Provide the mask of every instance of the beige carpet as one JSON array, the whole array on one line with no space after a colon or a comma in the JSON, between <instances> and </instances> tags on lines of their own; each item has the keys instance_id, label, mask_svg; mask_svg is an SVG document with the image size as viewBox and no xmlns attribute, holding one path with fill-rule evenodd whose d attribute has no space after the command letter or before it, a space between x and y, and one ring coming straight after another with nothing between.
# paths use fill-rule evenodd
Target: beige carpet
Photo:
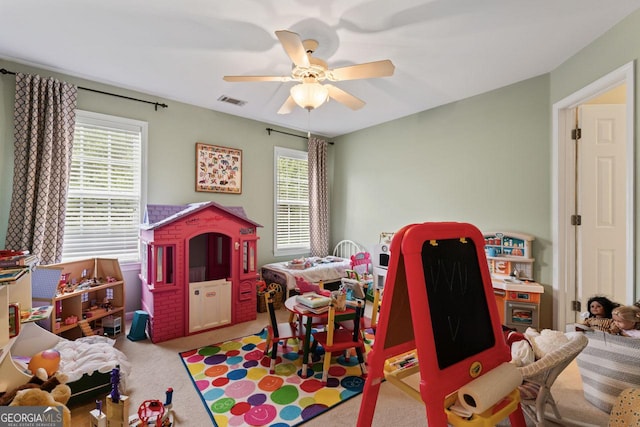
<instances>
[{"instance_id":1,"label":"beige carpet","mask_svg":"<svg viewBox=\"0 0 640 427\"><path fill-rule=\"evenodd\" d=\"M155 399L164 401L166 388L172 387L174 391L173 398L173 407L177 420L176 424L182 426L202 426L213 425L179 358L178 352L195 348L258 332L268 323L267 313L258 313L258 320L153 345L149 340L133 342L128 340L124 334L117 339L116 347L125 353L132 365L132 371L128 381L129 388L125 393L131 400L130 410L133 415L144 400ZM564 419L562 423L547 422L547 426L607 426L608 415L586 402L583 397L581 389L582 385L575 361L559 376L552 390ZM408 396L391 384L382 383L372 425L377 426L417 426L426 425L426 416L424 406ZM358 396L305 424L309 427L344 426L355 426L362 396ZM93 402L82 406L71 407L73 426L89 426L88 412L96 406ZM284 321L288 315L288 311L282 310L277 314Z\"/></svg>"}]
</instances>

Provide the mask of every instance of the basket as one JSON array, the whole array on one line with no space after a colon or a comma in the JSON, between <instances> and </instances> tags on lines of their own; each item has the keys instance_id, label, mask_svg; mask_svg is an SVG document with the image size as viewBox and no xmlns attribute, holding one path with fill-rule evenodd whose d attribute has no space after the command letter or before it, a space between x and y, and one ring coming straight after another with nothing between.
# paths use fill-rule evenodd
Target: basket
<instances>
[{"instance_id":1,"label":"basket","mask_svg":"<svg viewBox=\"0 0 640 427\"><path fill-rule=\"evenodd\" d=\"M283 304L283 293L282 286L277 283L272 283L268 285L267 291L257 291L257 312L263 313L267 311L265 296L266 292L275 291L274 298L274 309L280 309Z\"/></svg>"},{"instance_id":2,"label":"basket","mask_svg":"<svg viewBox=\"0 0 640 427\"><path fill-rule=\"evenodd\" d=\"M640 374L638 374L638 365L640 361L640 340L622 336L614 335L601 331L585 332L589 340L587 347L577 356L577 363L582 380L584 396L587 401L603 411L610 413L620 393L627 388L640 388Z\"/></svg>"}]
</instances>

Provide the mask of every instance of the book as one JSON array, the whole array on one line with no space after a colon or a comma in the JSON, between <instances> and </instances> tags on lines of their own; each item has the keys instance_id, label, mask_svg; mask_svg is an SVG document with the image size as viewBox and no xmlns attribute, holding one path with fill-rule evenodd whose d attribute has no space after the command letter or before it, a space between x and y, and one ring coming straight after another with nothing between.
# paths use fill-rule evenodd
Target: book
<instances>
[{"instance_id":1,"label":"book","mask_svg":"<svg viewBox=\"0 0 640 427\"><path fill-rule=\"evenodd\" d=\"M310 313L309 307L299 304L295 303L294 308L297 312L302 314L309 313Z\"/></svg>"},{"instance_id":2,"label":"book","mask_svg":"<svg viewBox=\"0 0 640 427\"><path fill-rule=\"evenodd\" d=\"M30 253L29 250L17 250L19 251L3 249L1 250L0 251L0 258L8 257L12 256L21 255L27 255Z\"/></svg>"},{"instance_id":3,"label":"book","mask_svg":"<svg viewBox=\"0 0 640 427\"><path fill-rule=\"evenodd\" d=\"M6 282L15 281L27 272L29 268L15 268L11 269L4 269L0 270L0 282Z\"/></svg>"},{"instance_id":4,"label":"book","mask_svg":"<svg viewBox=\"0 0 640 427\"><path fill-rule=\"evenodd\" d=\"M26 323L50 318L53 308L52 304L47 306L33 307L27 310L21 311L21 323Z\"/></svg>"},{"instance_id":5,"label":"book","mask_svg":"<svg viewBox=\"0 0 640 427\"><path fill-rule=\"evenodd\" d=\"M311 313L312 314L320 314L328 312L330 308L330 305L322 306L317 308L313 308L303 305L299 304L295 304L295 309L298 313L303 314Z\"/></svg>"},{"instance_id":6,"label":"book","mask_svg":"<svg viewBox=\"0 0 640 427\"><path fill-rule=\"evenodd\" d=\"M311 313L316 314L320 314L328 312L330 308L330 305L320 306L322 307L313 308L309 307L308 310Z\"/></svg>"},{"instance_id":7,"label":"book","mask_svg":"<svg viewBox=\"0 0 640 427\"><path fill-rule=\"evenodd\" d=\"M29 266L36 263L39 258L34 255L30 255L16 255L10 256L0 257L0 268L17 267L24 267Z\"/></svg>"},{"instance_id":8,"label":"book","mask_svg":"<svg viewBox=\"0 0 640 427\"><path fill-rule=\"evenodd\" d=\"M26 266L31 266L37 262L37 257L34 255L30 255L19 255L0 257L0 268L6 268Z\"/></svg>"},{"instance_id":9,"label":"book","mask_svg":"<svg viewBox=\"0 0 640 427\"><path fill-rule=\"evenodd\" d=\"M325 306L329 306L331 302L331 298L318 294L314 292L311 292L296 296L296 302L307 307L311 308L315 308Z\"/></svg>"}]
</instances>

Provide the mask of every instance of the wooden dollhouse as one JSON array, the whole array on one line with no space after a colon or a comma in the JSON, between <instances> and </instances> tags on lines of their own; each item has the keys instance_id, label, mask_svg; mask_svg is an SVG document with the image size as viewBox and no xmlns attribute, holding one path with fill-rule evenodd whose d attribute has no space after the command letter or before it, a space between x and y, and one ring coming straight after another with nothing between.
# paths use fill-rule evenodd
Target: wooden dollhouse
<instances>
[{"instance_id":1,"label":"wooden dollhouse","mask_svg":"<svg viewBox=\"0 0 640 427\"><path fill-rule=\"evenodd\" d=\"M247 218L242 207L224 207L212 201L185 205L148 205L140 232L141 254L142 309L149 314L147 329L151 340L155 343L189 335L224 326L256 319L257 241L257 227L263 226Z\"/></svg>"}]
</instances>

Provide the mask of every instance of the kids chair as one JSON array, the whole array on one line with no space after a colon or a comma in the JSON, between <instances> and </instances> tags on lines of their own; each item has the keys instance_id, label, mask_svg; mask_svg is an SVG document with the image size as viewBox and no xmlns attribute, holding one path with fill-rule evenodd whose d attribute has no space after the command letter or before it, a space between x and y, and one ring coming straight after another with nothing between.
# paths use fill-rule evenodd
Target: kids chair
<instances>
[{"instance_id":1,"label":"kids chair","mask_svg":"<svg viewBox=\"0 0 640 427\"><path fill-rule=\"evenodd\" d=\"M313 334L314 341L313 348L315 349L317 345L321 345L325 350L323 365L322 384L326 385L328 378L328 374L331 363L332 354L346 351L355 348L359 364L364 377L367 373L364 359L365 347L360 328L362 313L362 302L357 300L357 305L355 309L355 316L353 319L355 327L351 330L339 327L340 315L336 316L335 309L332 303L329 311L326 330L322 332L317 332Z\"/></svg>"},{"instance_id":2,"label":"kids chair","mask_svg":"<svg viewBox=\"0 0 640 427\"><path fill-rule=\"evenodd\" d=\"M578 355L587 346L588 340L583 334L577 333L570 337L569 342L550 352L534 362L519 368L523 378L523 383L519 387L522 408L526 415L534 422L536 427L545 427L544 417L546 404L551 406L557 421L562 419L551 392L551 387L558 376Z\"/></svg>"},{"instance_id":3,"label":"kids chair","mask_svg":"<svg viewBox=\"0 0 640 427\"><path fill-rule=\"evenodd\" d=\"M362 301L362 315L360 328L364 337L366 329L372 330L374 334L377 328L377 322L381 300L381 289L375 288L373 295L373 302L371 306L371 315L367 317L366 310L366 301L367 287L360 285L360 293L354 292L353 293L356 300ZM340 326L346 329L353 331L354 327L354 320L348 320L340 322ZM355 280L346 279L342 279L343 284L348 283L355 288L355 285L351 284Z\"/></svg>"},{"instance_id":4,"label":"kids chair","mask_svg":"<svg viewBox=\"0 0 640 427\"><path fill-rule=\"evenodd\" d=\"M382 300L381 292L379 288L375 288L373 296L373 300L370 317L365 315L363 317L363 324L362 328L366 330L367 329L371 329L375 335L377 327L377 323L380 305Z\"/></svg>"},{"instance_id":5,"label":"kids chair","mask_svg":"<svg viewBox=\"0 0 640 427\"><path fill-rule=\"evenodd\" d=\"M264 353L265 357L268 353L270 346L271 348L271 354L270 373L275 374L275 367L277 359L278 345L282 341L282 347L286 348L289 339L297 339L299 335L296 326L295 322L286 322L278 323L275 312L274 303L274 297L275 291L272 290L265 293L264 297L266 301L267 310L269 315L270 323L267 327L267 336Z\"/></svg>"}]
</instances>

